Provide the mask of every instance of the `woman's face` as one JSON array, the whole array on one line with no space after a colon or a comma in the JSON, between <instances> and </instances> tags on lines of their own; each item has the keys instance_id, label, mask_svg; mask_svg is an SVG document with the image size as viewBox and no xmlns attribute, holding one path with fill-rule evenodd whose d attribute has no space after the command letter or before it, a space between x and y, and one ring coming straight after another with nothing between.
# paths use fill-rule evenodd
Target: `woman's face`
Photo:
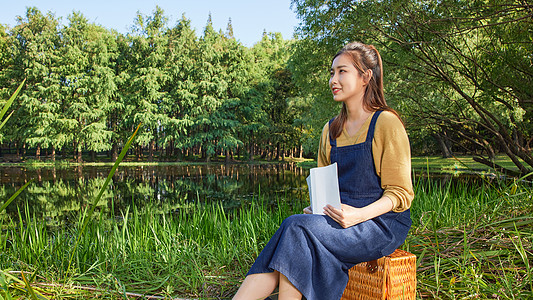
<instances>
[{"instance_id":1,"label":"woman's face","mask_svg":"<svg viewBox=\"0 0 533 300\"><path fill-rule=\"evenodd\" d=\"M353 101L360 101L362 100L367 83L353 64L350 56L346 54L341 54L334 59L331 67L329 85L333 95L333 100L342 102Z\"/></svg>"}]
</instances>

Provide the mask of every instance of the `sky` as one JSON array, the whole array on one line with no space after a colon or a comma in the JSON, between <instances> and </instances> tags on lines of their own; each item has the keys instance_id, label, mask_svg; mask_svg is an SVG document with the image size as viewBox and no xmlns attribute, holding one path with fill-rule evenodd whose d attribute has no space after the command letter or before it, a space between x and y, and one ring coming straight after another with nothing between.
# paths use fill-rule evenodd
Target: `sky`
<instances>
[{"instance_id":1,"label":"sky","mask_svg":"<svg viewBox=\"0 0 533 300\"><path fill-rule=\"evenodd\" d=\"M230 17L232 24L234 35L244 45L250 47L260 40L264 31L271 32L280 32L284 39L291 39L299 21L290 6L291 0L190 0L162 0L158 1L148 0L32 0L0 0L0 23L12 27L17 24L17 16L25 17L26 7L37 7L43 14L53 12L56 18L62 17L61 24L68 25L67 16L74 11L79 11L91 22L109 29L114 29L124 34L130 31L137 13L150 16L157 6L161 7L169 19L168 26L173 27L184 13L199 37L202 33L210 12L215 30L221 29L225 33Z\"/></svg>"}]
</instances>

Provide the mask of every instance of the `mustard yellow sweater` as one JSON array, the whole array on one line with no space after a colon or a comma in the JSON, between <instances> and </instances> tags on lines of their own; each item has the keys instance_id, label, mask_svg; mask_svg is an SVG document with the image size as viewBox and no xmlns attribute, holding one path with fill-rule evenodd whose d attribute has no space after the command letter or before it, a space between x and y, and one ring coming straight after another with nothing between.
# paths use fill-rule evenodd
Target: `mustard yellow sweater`
<instances>
[{"instance_id":1,"label":"mustard yellow sweater","mask_svg":"<svg viewBox=\"0 0 533 300\"><path fill-rule=\"evenodd\" d=\"M394 204L393 211L400 212L409 208L414 197L411 175L411 161L409 141L404 126L398 117L390 112L384 111L379 117L376 123L374 138L372 142L372 148L373 158L377 174L381 179L381 185L384 190L383 196L388 196ZM366 121L359 131L355 135L349 136L345 129L337 139L337 146L340 147L364 142L366 138L373 113ZM329 125L327 122L323 129L320 141L317 161L319 167L331 164L330 159L331 146L329 142Z\"/></svg>"}]
</instances>

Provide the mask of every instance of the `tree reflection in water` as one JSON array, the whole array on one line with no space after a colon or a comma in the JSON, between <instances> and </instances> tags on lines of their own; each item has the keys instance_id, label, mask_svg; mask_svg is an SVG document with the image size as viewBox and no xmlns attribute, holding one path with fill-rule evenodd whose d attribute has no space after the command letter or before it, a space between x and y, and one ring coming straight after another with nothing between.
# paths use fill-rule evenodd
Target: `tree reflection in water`
<instances>
[{"instance_id":1,"label":"tree reflection in water","mask_svg":"<svg viewBox=\"0 0 533 300\"><path fill-rule=\"evenodd\" d=\"M206 164L147 166L121 166L114 175L113 180L104 194L99 204L99 210L108 213L113 212L117 215L133 204L140 208L147 204L156 205L161 212L169 212L194 203L205 203L218 202L228 209L238 208L260 198L268 206L273 206L279 201L291 202L308 201L307 187L305 179L309 171L290 163L272 164ZM32 178L36 179L7 209L2 218L8 214L15 218L17 214L17 207L29 209L31 214L57 224L65 224L70 218L75 218L82 209L92 201L105 181L111 167L105 166L76 166L58 169L53 167L48 168L6 167L0 168L2 176L0 180L0 199L7 199L19 187Z\"/></svg>"}]
</instances>

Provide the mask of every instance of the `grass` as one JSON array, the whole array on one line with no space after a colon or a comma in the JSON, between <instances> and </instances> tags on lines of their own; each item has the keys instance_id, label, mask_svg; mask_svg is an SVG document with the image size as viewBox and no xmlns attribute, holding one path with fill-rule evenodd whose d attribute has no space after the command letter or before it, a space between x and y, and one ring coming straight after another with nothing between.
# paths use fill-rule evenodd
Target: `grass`
<instances>
[{"instance_id":1,"label":"grass","mask_svg":"<svg viewBox=\"0 0 533 300\"><path fill-rule=\"evenodd\" d=\"M415 224L404 246L408 250L416 254L418 259L418 286L420 299L526 299L532 297L531 270L529 262L532 256L533 228L533 206L531 201L533 193L530 184L519 185L496 182L491 184L484 183L478 189L466 182L454 185L450 183L443 185L430 180L426 182L418 182L416 188L416 201L413 206L413 213Z\"/></svg>"},{"instance_id":2,"label":"grass","mask_svg":"<svg viewBox=\"0 0 533 300\"><path fill-rule=\"evenodd\" d=\"M8 233L4 238L0 249L3 253L0 260L3 269L31 271L46 270L42 276L41 282L61 282L66 285L89 286L102 290L112 291L117 297L125 291L134 291L139 294L156 294L161 296L178 295L189 297L208 297L230 295L266 241L267 236L271 236L278 224L293 211L285 204L280 204L275 210L267 210L263 203L250 203L249 208L227 213L220 204L186 206L170 214L155 213L150 206L140 211L134 206L109 221L102 215L98 221L89 222L77 248L71 248L79 234L80 227L67 227L55 232L48 232L45 224L26 214L18 218L29 222L10 223ZM62 282L66 275L65 270L70 256L74 257L74 275L66 282Z\"/></svg>"},{"instance_id":3,"label":"grass","mask_svg":"<svg viewBox=\"0 0 533 300\"><path fill-rule=\"evenodd\" d=\"M52 230L42 221L34 217L24 210L20 210L18 220L9 220L0 238L0 268L4 270L0 277L0 297L23 295L28 286L33 286L36 293L55 298L83 299L89 296L110 299L121 299L136 295L153 295L163 298L175 298L227 299L233 294L253 261L284 218L294 213L299 213L306 203L294 202L282 197L272 207L260 196L238 209L227 210L220 204L184 203L170 213L164 213L153 204L138 208L133 204L118 215L101 214L87 223L85 233L81 235L82 216L71 225ZM416 197L412 209L414 225L403 248L418 256L418 299L524 299L533 297L531 253L533 238L533 207L531 186L526 183L476 182L465 181L456 183L422 178L415 182ZM26 274L25 278L31 285L25 283L21 274ZM71 272L67 270L72 256ZM78 247L73 247L79 235Z\"/></svg>"},{"instance_id":4,"label":"grass","mask_svg":"<svg viewBox=\"0 0 533 300\"><path fill-rule=\"evenodd\" d=\"M489 174L493 175L494 171L487 166L474 161L471 156L457 156L449 158L443 158L439 156L418 156L416 157L412 157L411 161L413 170L417 172L424 171L428 173L441 173L457 175L465 173L469 174L475 172L482 174ZM513 163L510 158L504 155L497 155L494 161L497 164L512 170L517 170L516 166ZM306 160L302 161L298 161L298 166L309 169L317 166L315 160Z\"/></svg>"},{"instance_id":5,"label":"grass","mask_svg":"<svg viewBox=\"0 0 533 300\"><path fill-rule=\"evenodd\" d=\"M78 162L73 158L58 155L54 161L49 155L42 155L40 159L36 159L34 154L21 158L22 160L18 162L0 162L0 167L5 166L12 167L23 166L29 168L37 168L48 167L65 168L75 166L111 166L115 163L110 157L98 154L94 162L88 155L84 154L82 162ZM149 161L146 153L140 160L136 155L130 154L125 156L123 161L121 162L121 166L148 166L199 165L225 163L225 156L219 155L212 157L209 163L206 159L196 155L192 155L185 157L175 158L177 157L154 156L153 161ZM251 161L248 156L239 156L235 155L229 162L229 164L274 164L282 162L297 162L313 161L312 159L284 157L284 159L272 160L268 160L256 154Z\"/></svg>"},{"instance_id":6,"label":"grass","mask_svg":"<svg viewBox=\"0 0 533 300\"><path fill-rule=\"evenodd\" d=\"M434 173L436 172L457 175L466 173L469 174L474 172L493 176L495 172L487 166L474 161L471 156L457 156L450 158L443 158L439 156L419 156L417 157L412 157L412 168L416 171L425 171L429 170ZM46 160L39 160L29 159L23 162L13 163L8 163L0 162L0 166L6 166L13 167L18 166L25 167L29 169L39 169L45 167L66 168L74 166L111 166L115 163L112 161L98 161L94 162L88 161L84 161L80 163L68 159ZM208 164L203 160L197 159L190 161L155 161L151 162L143 161L136 161L136 156L132 155L127 155L121 163L121 166L172 166L195 165L203 165ZM264 164L284 162L295 163L300 167L307 169L316 167L316 160L310 159L302 159L286 157L284 161L269 161L261 160L260 157L255 157L253 161L241 160L234 161L231 163L260 164ZM511 170L518 170L512 161L506 155L497 155L494 161L497 164ZM223 157L219 157L213 163L224 161Z\"/></svg>"},{"instance_id":7,"label":"grass","mask_svg":"<svg viewBox=\"0 0 533 300\"><path fill-rule=\"evenodd\" d=\"M492 174L495 172L486 165L474 161L471 156L457 156L449 158L444 158L437 156L425 157L424 155L419 157L412 157L412 166L414 170L425 170L429 168L431 171L440 170L445 173L459 174L462 173L470 173L473 171ZM518 170L512 161L505 155L497 155L494 161L497 164L512 170Z\"/></svg>"}]
</instances>

